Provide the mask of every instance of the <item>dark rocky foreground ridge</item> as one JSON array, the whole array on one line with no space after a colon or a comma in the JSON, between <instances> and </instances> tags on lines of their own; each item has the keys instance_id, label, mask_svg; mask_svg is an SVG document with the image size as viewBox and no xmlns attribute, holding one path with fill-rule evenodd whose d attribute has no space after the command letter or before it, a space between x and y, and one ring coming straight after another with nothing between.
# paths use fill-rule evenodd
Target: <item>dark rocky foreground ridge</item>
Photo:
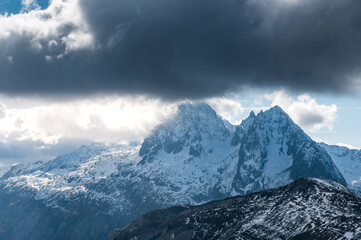
<instances>
[{"instance_id":1,"label":"dark rocky foreground ridge","mask_svg":"<svg viewBox=\"0 0 361 240\"><path fill-rule=\"evenodd\" d=\"M178 206L154 211L144 215L140 218L124 228L115 230L109 235L108 240L166 240L173 239L177 240L206 239L237 239L244 240L267 239L275 240L279 239L302 240L316 239L321 240L344 239L361 239L361 198L340 184L332 181L313 178L303 178L283 187L276 189L215 201L199 206Z\"/></svg>"}]
</instances>

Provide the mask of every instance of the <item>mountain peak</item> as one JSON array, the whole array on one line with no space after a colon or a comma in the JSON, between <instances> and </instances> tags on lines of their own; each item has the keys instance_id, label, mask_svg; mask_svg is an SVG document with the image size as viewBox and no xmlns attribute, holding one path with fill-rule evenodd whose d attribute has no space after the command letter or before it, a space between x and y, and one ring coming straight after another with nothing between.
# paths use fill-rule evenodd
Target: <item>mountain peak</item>
<instances>
[{"instance_id":1,"label":"mountain peak","mask_svg":"<svg viewBox=\"0 0 361 240\"><path fill-rule=\"evenodd\" d=\"M208 133L212 134L216 130L222 129L221 131L225 130L226 128L222 119L217 114L208 104L204 103L183 103L178 106L178 110L175 115L162 124L158 126L155 130L158 128L168 128L168 130L177 130L176 127L179 130L183 130L187 127L187 130L191 130L199 132ZM177 134L183 134L178 132ZM179 128L184 128L180 129Z\"/></svg>"},{"instance_id":2,"label":"mountain peak","mask_svg":"<svg viewBox=\"0 0 361 240\"><path fill-rule=\"evenodd\" d=\"M326 151L310 138L278 105L264 112L260 112L254 120L244 121L239 128L239 138L234 137L233 146L241 142L239 154L240 163L239 168L239 173L235 179L234 186L237 192L244 193L255 191L280 185L279 183L290 182L297 179L305 177L318 177L346 184L345 180L340 172Z\"/></svg>"},{"instance_id":3,"label":"mountain peak","mask_svg":"<svg viewBox=\"0 0 361 240\"><path fill-rule=\"evenodd\" d=\"M258 119L264 122L268 122L270 123L272 122L277 123L278 126L280 123L287 124L296 125L292 119L289 116L282 108L277 105L263 112L262 110L257 116Z\"/></svg>"},{"instance_id":4,"label":"mountain peak","mask_svg":"<svg viewBox=\"0 0 361 240\"><path fill-rule=\"evenodd\" d=\"M313 177L306 177L304 178L303 178L296 180L294 184L299 183L301 183L305 185L309 185L318 186L320 190L321 189L331 191L337 191L350 192L350 190L342 184L338 182L333 181L326 179L317 178Z\"/></svg>"},{"instance_id":5,"label":"mountain peak","mask_svg":"<svg viewBox=\"0 0 361 240\"><path fill-rule=\"evenodd\" d=\"M249 118L255 118L256 116L254 112L255 111L251 111L249 115Z\"/></svg>"},{"instance_id":6,"label":"mountain peak","mask_svg":"<svg viewBox=\"0 0 361 240\"><path fill-rule=\"evenodd\" d=\"M194 103L196 104L188 103L183 103L178 106L177 111L174 116L169 119L163 124L160 125L176 125L180 123L183 125L187 126L192 125L196 126L202 124L202 125L206 123L209 124L216 121L216 122L220 123L222 121L221 119L217 114L208 104L204 103Z\"/></svg>"},{"instance_id":7,"label":"mountain peak","mask_svg":"<svg viewBox=\"0 0 361 240\"><path fill-rule=\"evenodd\" d=\"M139 155L143 157L142 164L145 160L150 159L158 153L162 149L169 154L170 153L179 153L184 147L192 144L196 144L202 141L222 140L230 136L230 130L226 127L224 122L208 104L204 103L198 103L194 104L190 103L184 103L178 106L178 111L169 119L155 128L152 132L144 141Z\"/></svg>"},{"instance_id":8,"label":"mountain peak","mask_svg":"<svg viewBox=\"0 0 361 240\"><path fill-rule=\"evenodd\" d=\"M282 108L278 105L276 105L272 107L268 110L270 110L284 112Z\"/></svg>"},{"instance_id":9,"label":"mountain peak","mask_svg":"<svg viewBox=\"0 0 361 240\"><path fill-rule=\"evenodd\" d=\"M276 105L274 106L268 110L263 113L266 113L274 115L281 115L285 116L285 114L288 118L288 115L280 106Z\"/></svg>"},{"instance_id":10,"label":"mountain peak","mask_svg":"<svg viewBox=\"0 0 361 240\"><path fill-rule=\"evenodd\" d=\"M179 105L178 106L178 113L181 114L194 113L198 114L200 112L212 114L216 114L215 112L208 104L204 103L195 103L195 104L188 102L187 102Z\"/></svg>"}]
</instances>

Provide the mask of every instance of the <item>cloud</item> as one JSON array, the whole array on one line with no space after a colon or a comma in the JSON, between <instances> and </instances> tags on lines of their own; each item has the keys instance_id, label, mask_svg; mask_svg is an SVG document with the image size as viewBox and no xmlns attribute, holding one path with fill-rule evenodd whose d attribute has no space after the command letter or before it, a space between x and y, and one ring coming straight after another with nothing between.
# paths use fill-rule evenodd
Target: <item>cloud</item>
<instances>
[{"instance_id":1,"label":"cloud","mask_svg":"<svg viewBox=\"0 0 361 240\"><path fill-rule=\"evenodd\" d=\"M94 142L121 142L142 141L154 127L175 113L178 103L163 101L157 98L149 98L141 96L101 96L60 101L52 101L48 99L36 98L17 98L1 96L0 111L0 165L18 162L32 162L40 160L49 160L60 154L70 152L80 146ZM242 105L234 100L225 98L214 98L206 100L221 116L234 123L238 123L243 112Z\"/></svg>"},{"instance_id":2,"label":"cloud","mask_svg":"<svg viewBox=\"0 0 361 240\"><path fill-rule=\"evenodd\" d=\"M240 124L242 121L241 115L244 111L244 109L240 103L232 99L223 97L224 98L211 98L206 100L206 101L217 113L218 114L233 124L236 125Z\"/></svg>"},{"instance_id":3,"label":"cloud","mask_svg":"<svg viewBox=\"0 0 361 240\"><path fill-rule=\"evenodd\" d=\"M1 92L11 95L20 95L24 93L34 94L51 95L51 86L55 86L60 85L64 86L63 90L68 87L70 79L62 77L61 71L67 72L69 65L65 70L60 62L49 64L48 58L60 59L67 57L73 52L91 48L92 44L92 38L87 25L83 18L77 1L54 0L48 9L43 11L38 9L30 12L13 15L0 15L0 58L0 72L1 76L0 83ZM26 1L24 7L27 4L36 3L33 1ZM45 92L49 90L49 94Z\"/></svg>"},{"instance_id":4,"label":"cloud","mask_svg":"<svg viewBox=\"0 0 361 240\"><path fill-rule=\"evenodd\" d=\"M22 6L22 10L20 11L24 12L28 12L34 10L39 10L40 8L40 7L36 0L22 0L21 2Z\"/></svg>"},{"instance_id":5,"label":"cloud","mask_svg":"<svg viewBox=\"0 0 361 240\"><path fill-rule=\"evenodd\" d=\"M35 10L21 14L0 16L0 92L13 95L33 94L44 96L85 95L94 93L149 94L169 99L213 97L245 86L262 87L282 87L299 91L340 92L360 91L361 80L361 27L361 2L357 0L334 1L326 0L315 1L311 0L294 1L276 0L265 1L257 0L196 0L122 0L52 0L47 10Z\"/></svg>"},{"instance_id":6,"label":"cloud","mask_svg":"<svg viewBox=\"0 0 361 240\"><path fill-rule=\"evenodd\" d=\"M0 105L0 119L3 119L5 116L5 106L1 104Z\"/></svg>"},{"instance_id":7,"label":"cloud","mask_svg":"<svg viewBox=\"0 0 361 240\"><path fill-rule=\"evenodd\" d=\"M272 106L278 105L286 111L295 122L303 128L313 131L318 130L322 128L327 128L331 131L335 121L337 117L337 106L333 104L331 105L325 105L317 103L317 101L308 95L299 95L296 99L291 96L285 91L277 91L272 94L266 95L266 99L272 102Z\"/></svg>"},{"instance_id":8,"label":"cloud","mask_svg":"<svg viewBox=\"0 0 361 240\"><path fill-rule=\"evenodd\" d=\"M0 143L0 167L4 165L9 165L17 163L26 163L40 161L47 161L55 158L56 156L65 154L71 152L75 150L84 144L90 144L90 142L83 139L60 139L58 144L50 145L44 145L44 143L40 141L34 141L27 139L29 140L15 140L5 143Z\"/></svg>"},{"instance_id":9,"label":"cloud","mask_svg":"<svg viewBox=\"0 0 361 240\"><path fill-rule=\"evenodd\" d=\"M6 104L0 104L0 165L18 162L31 162L39 160L48 160L58 155L74 150L81 145L85 145L94 142L122 142L141 141L157 125L176 111L175 104L163 102L158 99L141 97L134 97L102 96L83 99L74 99L70 101L53 101L31 98L1 98Z\"/></svg>"},{"instance_id":10,"label":"cloud","mask_svg":"<svg viewBox=\"0 0 361 240\"><path fill-rule=\"evenodd\" d=\"M336 145L344 147L351 149L360 150L360 148L358 148L350 144L342 143L337 143Z\"/></svg>"},{"instance_id":11,"label":"cloud","mask_svg":"<svg viewBox=\"0 0 361 240\"><path fill-rule=\"evenodd\" d=\"M172 104L165 104L156 99L152 99L141 97L104 97L98 98L59 102L40 102L24 107L7 107L1 104L0 113L0 142L7 143L13 141L25 141L29 140L47 145L57 144L62 139L85 139L88 141L94 141L141 140L152 128L174 112L174 108Z\"/></svg>"}]
</instances>

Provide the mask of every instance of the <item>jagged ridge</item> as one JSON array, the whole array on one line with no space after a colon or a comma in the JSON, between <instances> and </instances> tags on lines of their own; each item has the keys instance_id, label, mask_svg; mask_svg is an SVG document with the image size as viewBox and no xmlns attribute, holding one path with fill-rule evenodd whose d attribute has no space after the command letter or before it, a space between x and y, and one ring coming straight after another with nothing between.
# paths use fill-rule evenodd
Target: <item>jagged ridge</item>
<instances>
[{"instance_id":1,"label":"jagged ridge","mask_svg":"<svg viewBox=\"0 0 361 240\"><path fill-rule=\"evenodd\" d=\"M180 206L152 212L145 215L122 229L113 231L109 236L108 240L134 239L141 240L154 240L177 239L181 240L194 239L240 239L244 240L265 239L275 240L280 239L329 239L361 239L361 198L340 184L330 181L311 178L304 178L296 181L284 187L274 190L269 190L253 194L208 203L201 206Z\"/></svg>"}]
</instances>

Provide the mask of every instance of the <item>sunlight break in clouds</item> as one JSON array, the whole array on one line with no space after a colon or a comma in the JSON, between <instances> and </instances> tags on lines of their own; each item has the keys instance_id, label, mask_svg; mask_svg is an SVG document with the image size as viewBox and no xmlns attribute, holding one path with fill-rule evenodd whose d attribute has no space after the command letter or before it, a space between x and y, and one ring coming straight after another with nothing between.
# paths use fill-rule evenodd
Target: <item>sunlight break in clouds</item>
<instances>
[{"instance_id":1,"label":"sunlight break in clouds","mask_svg":"<svg viewBox=\"0 0 361 240\"><path fill-rule=\"evenodd\" d=\"M218 97L214 98L211 98L206 100L206 101L219 115L233 124L236 125L240 124L242 122L241 115L244 111L244 109L240 103L232 99L223 97L224 98Z\"/></svg>"},{"instance_id":2,"label":"sunlight break in clouds","mask_svg":"<svg viewBox=\"0 0 361 240\"><path fill-rule=\"evenodd\" d=\"M277 91L272 94L266 95L266 99L272 102L272 106L278 105L299 125L303 128L305 128L311 131L319 130L325 127L332 131L335 120L337 117L337 107L335 104L329 105L325 105L317 103L317 101L306 94L298 96L296 99L291 96L285 91Z\"/></svg>"},{"instance_id":3,"label":"sunlight break in clouds","mask_svg":"<svg viewBox=\"0 0 361 240\"><path fill-rule=\"evenodd\" d=\"M3 142L32 140L30 141L40 141L46 144L57 144L60 139L86 139L92 141L114 141L125 140L127 141L140 140L156 125L174 111L175 108L170 104L164 104L156 99L149 99L142 97L110 97L105 98L71 101L73 102L47 103L41 103L30 107L22 108L10 108L0 104L0 141Z\"/></svg>"}]
</instances>

